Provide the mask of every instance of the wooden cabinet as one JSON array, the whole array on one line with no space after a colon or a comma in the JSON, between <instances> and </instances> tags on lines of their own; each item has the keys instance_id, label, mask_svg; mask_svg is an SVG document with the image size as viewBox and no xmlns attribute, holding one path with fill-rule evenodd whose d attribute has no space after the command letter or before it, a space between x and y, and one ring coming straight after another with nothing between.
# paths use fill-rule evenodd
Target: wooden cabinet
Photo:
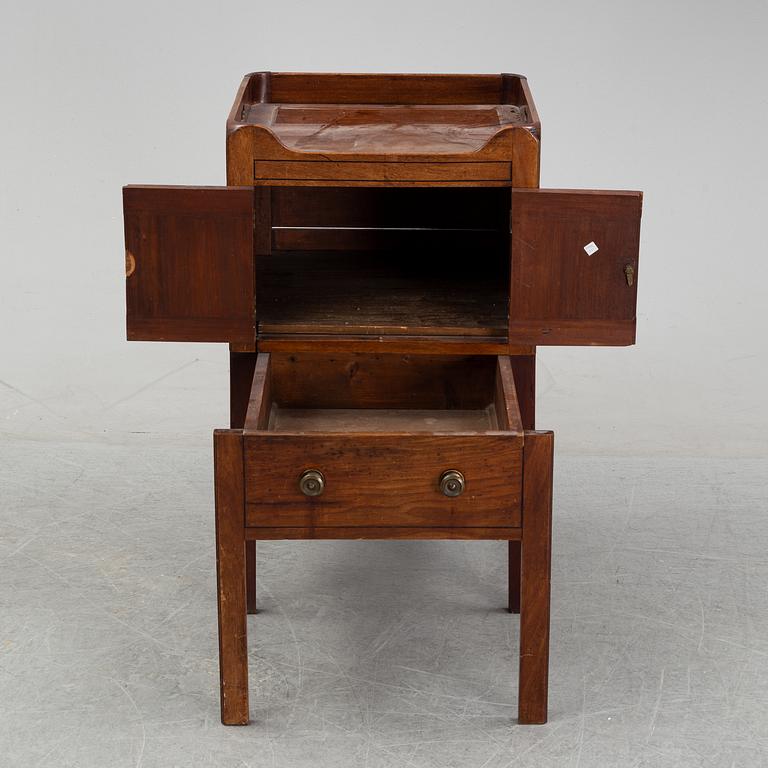
<instances>
[{"instance_id":1,"label":"wooden cabinet","mask_svg":"<svg viewBox=\"0 0 768 768\"><path fill-rule=\"evenodd\" d=\"M125 191L128 335L130 339L249 342L282 340L285 350L292 340L308 334L349 341L366 336L406 337L411 346L429 352L436 338L449 339L472 354L493 343L499 352L512 352L521 345L632 344L635 334L641 193L573 190L470 188L265 188L255 197L253 188L129 187Z\"/></svg>"},{"instance_id":2,"label":"wooden cabinet","mask_svg":"<svg viewBox=\"0 0 768 768\"><path fill-rule=\"evenodd\" d=\"M231 428L214 433L222 720L230 725L248 722L246 614L256 612L255 543L256 539L391 538L495 539L509 542L509 611L521 613L519 723L546 722L553 434L535 430L535 354L537 345L628 345L635 340L641 192L539 189L540 122L525 78L517 75L345 75L260 73L245 76L227 123L227 187L126 187L124 193L127 329L129 339L229 342L231 359Z\"/></svg>"}]
</instances>

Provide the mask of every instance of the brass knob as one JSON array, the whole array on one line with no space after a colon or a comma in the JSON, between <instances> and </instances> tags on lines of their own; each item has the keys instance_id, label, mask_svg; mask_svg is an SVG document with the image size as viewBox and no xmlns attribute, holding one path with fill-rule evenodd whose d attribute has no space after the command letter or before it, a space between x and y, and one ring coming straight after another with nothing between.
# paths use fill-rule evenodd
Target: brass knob
<instances>
[{"instance_id":1,"label":"brass knob","mask_svg":"<svg viewBox=\"0 0 768 768\"><path fill-rule=\"evenodd\" d=\"M299 479L299 488L303 494L309 497L318 496L323 493L325 485L325 479L323 474L319 470L309 469L303 472Z\"/></svg>"},{"instance_id":2,"label":"brass knob","mask_svg":"<svg viewBox=\"0 0 768 768\"><path fill-rule=\"evenodd\" d=\"M462 494L465 488L465 480L463 474L456 470L448 470L443 473L440 478L440 489L443 494L448 497L456 497Z\"/></svg>"}]
</instances>

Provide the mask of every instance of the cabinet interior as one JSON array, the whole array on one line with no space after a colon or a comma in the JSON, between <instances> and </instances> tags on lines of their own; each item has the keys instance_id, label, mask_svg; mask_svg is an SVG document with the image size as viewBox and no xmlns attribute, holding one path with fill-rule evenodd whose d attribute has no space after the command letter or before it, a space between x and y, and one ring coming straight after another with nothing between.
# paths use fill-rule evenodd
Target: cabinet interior
<instances>
[{"instance_id":1,"label":"cabinet interior","mask_svg":"<svg viewBox=\"0 0 768 768\"><path fill-rule=\"evenodd\" d=\"M509 188L384 188L276 187L271 190L272 225L269 252L256 255L256 309L259 335L302 334L361 335L397 334L408 335L507 337L509 290Z\"/></svg>"}]
</instances>

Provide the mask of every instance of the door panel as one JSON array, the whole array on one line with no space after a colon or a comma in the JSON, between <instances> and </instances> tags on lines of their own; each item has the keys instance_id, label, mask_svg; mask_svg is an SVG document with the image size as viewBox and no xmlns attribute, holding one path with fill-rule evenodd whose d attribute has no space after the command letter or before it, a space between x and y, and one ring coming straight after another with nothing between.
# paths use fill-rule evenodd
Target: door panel
<instances>
[{"instance_id":1,"label":"door panel","mask_svg":"<svg viewBox=\"0 0 768 768\"><path fill-rule=\"evenodd\" d=\"M510 344L559 345L582 344L625 345L634 343L640 224L642 192L627 192L513 189L511 209L511 251Z\"/></svg>"},{"instance_id":2,"label":"door panel","mask_svg":"<svg viewBox=\"0 0 768 768\"><path fill-rule=\"evenodd\" d=\"M255 337L253 240L254 220L254 190L249 187L159 187L127 186L123 191L126 257L127 336L129 340L152 340L218 342L253 342Z\"/></svg>"}]
</instances>

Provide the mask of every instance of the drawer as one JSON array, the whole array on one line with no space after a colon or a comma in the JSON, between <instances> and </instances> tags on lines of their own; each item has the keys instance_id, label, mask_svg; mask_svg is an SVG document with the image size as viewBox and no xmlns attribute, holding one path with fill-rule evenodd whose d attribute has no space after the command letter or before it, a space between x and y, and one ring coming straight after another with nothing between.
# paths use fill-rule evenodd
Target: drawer
<instances>
[{"instance_id":1,"label":"drawer","mask_svg":"<svg viewBox=\"0 0 768 768\"><path fill-rule=\"evenodd\" d=\"M509 183L511 178L511 164L507 161L462 162L458 161L430 162L395 162L379 161L373 162L321 160L311 161L271 159L254 159L254 181L258 183L286 181L309 182L337 182L341 181L354 182L372 181L391 182L443 182L480 181Z\"/></svg>"},{"instance_id":2,"label":"drawer","mask_svg":"<svg viewBox=\"0 0 768 768\"><path fill-rule=\"evenodd\" d=\"M520 527L523 435L510 362L507 357L370 355L262 354L258 357L243 437L247 527L295 529L295 535L322 537L330 529L366 528L450 529L455 530Z\"/></svg>"}]
</instances>

